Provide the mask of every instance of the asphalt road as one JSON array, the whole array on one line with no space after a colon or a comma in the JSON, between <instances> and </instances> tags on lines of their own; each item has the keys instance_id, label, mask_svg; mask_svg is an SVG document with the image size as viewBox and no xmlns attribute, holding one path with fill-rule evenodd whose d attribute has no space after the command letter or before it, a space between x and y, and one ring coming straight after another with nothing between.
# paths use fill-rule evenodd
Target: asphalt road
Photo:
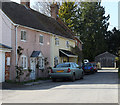
<instances>
[{"instance_id":1,"label":"asphalt road","mask_svg":"<svg viewBox=\"0 0 120 105\"><path fill-rule=\"evenodd\" d=\"M85 75L84 79L82 80L78 80L74 82L67 81L63 81L53 82L51 81L48 83L41 84L32 86L28 86L23 88L19 88L12 90L7 89L2 91L3 95L2 96L2 102L5 103L118 103L118 79L117 70L101 70L97 73L90 75Z\"/></svg>"}]
</instances>

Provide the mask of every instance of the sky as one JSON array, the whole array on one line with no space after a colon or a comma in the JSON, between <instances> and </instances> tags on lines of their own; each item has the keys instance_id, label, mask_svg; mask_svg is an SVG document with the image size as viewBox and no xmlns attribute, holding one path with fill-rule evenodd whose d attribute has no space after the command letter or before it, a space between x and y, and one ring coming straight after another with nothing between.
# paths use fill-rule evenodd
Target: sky
<instances>
[{"instance_id":1,"label":"sky","mask_svg":"<svg viewBox=\"0 0 120 105\"><path fill-rule=\"evenodd\" d=\"M120 1L120 0L102 0L101 6L102 5L105 9L105 15L107 16L109 13L110 17L109 22L110 24L108 28L108 30L112 30L115 26L118 30L118 1ZM33 5L35 1L38 1L36 0L30 0L31 4L31 7ZM10 0L18 3L20 3L20 0ZM48 0L46 0L46 1L47 1Z\"/></svg>"}]
</instances>

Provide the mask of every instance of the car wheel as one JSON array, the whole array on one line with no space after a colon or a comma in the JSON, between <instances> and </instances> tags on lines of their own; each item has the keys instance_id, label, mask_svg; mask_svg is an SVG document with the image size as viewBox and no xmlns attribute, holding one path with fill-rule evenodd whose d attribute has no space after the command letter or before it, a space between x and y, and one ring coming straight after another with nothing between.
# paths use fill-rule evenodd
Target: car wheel
<instances>
[{"instance_id":1,"label":"car wheel","mask_svg":"<svg viewBox=\"0 0 120 105\"><path fill-rule=\"evenodd\" d=\"M71 79L72 82L76 81L75 80L75 75L74 73Z\"/></svg>"},{"instance_id":2,"label":"car wheel","mask_svg":"<svg viewBox=\"0 0 120 105\"><path fill-rule=\"evenodd\" d=\"M52 78L52 81L55 82L56 82L56 79Z\"/></svg>"}]
</instances>

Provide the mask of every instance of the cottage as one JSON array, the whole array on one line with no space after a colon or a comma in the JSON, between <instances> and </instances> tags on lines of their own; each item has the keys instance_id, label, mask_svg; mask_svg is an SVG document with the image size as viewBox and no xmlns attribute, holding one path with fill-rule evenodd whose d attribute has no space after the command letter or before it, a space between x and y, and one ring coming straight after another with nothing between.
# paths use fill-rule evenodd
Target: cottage
<instances>
[{"instance_id":1,"label":"cottage","mask_svg":"<svg viewBox=\"0 0 120 105\"><path fill-rule=\"evenodd\" d=\"M55 7L58 5L51 5L51 13L52 17L48 17L30 8L30 0L27 0L27 2L22 2L21 0L21 4L18 4L14 2L3 2L2 5L2 14L9 20L11 27L11 31L9 35L10 37L12 50L11 53L11 57L10 64L11 62L9 73L9 79L11 80L15 80L16 78L16 71L15 66L17 65L21 67L23 67L23 71L24 73L21 78L21 81L24 81L41 77L47 77L48 75L48 67L52 67L57 64L61 62L68 61L75 61L77 60L77 56L70 51L70 46L74 47L75 45L74 35L62 21L57 16L56 12L58 8ZM29 72L31 68L32 72ZM26 75L30 74L28 77ZM2 36L4 36L3 33Z\"/></svg>"}]
</instances>

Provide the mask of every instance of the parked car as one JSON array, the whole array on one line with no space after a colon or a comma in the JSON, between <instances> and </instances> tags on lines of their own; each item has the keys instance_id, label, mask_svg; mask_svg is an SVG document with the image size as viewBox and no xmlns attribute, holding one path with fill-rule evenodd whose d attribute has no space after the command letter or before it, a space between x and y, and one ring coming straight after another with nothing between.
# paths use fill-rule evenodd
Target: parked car
<instances>
[{"instance_id":1,"label":"parked car","mask_svg":"<svg viewBox=\"0 0 120 105\"><path fill-rule=\"evenodd\" d=\"M94 68L93 64L89 63L84 63L82 67L82 68L85 74L86 73L94 73L95 71L94 72Z\"/></svg>"},{"instance_id":2,"label":"parked car","mask_svg":"<svg viewBox=\"0 0 120 105\"><path fill-rule=\"evenodd\" d=\"M94 72L97 72L98 68L97 69L97 64L94 62L90 62L93 66Z\"/></svg>"},{"instance_id":3,"label":"parked car","mask_svg":"<svg viewBox=\"0 0 120 105\"><path fill-rule=\"evenodd\" d=\"M49 74L53 81L56 81L56 79L70 79L71 81L75 81L77 79L83 79L84 75L84 72L80 66L73 62L67 62L65 63L61 63L56 66L57 67L52 68L50 73Z\"/></svg>"}]
</instances>

